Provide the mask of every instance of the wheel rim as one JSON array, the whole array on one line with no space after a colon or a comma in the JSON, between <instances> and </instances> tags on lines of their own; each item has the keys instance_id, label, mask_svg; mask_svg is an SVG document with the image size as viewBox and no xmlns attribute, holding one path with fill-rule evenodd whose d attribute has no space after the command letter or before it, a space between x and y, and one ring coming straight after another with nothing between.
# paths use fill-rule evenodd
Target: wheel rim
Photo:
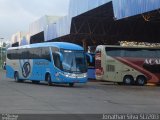
<instances>
[{"instance_id":1,"label":"wheel rim","mask_svg":"<svg viewBox=\"0 0 160 120\"><path fill-rule=\"evenodd\" d=\"M47 76L48 85L51 86L52 84L50 75Z\"/></svg>"},{"instance_id":2,"label":"wheel rim","mask_svg":"<svg viewBox=\"0 0 160 120\"><path fill-rule=\"evenodd\" d=\"M49 74L47 78L48 82L52 81L50 79L50 78Z\"/></svg>"},{"instance_id":3,"label":"wheel rim","mask_svg":"<svg viewBox=\"0 0 160 120\"><path fill-rule=\"evenodd\" d=\"M74 86L74 83L69 83L69 86L72 87Z\"/></svg>"},{"instance_id":4,"label":"wheel rim","mask_svg":"<svg viewBox=\"0 0 160 120\"><path fill-rule=\"evenodd\" d=\"M140 85L144 85L144 83L145 83L143 79L138 79L138 84Z\"/></svg>"},{"instance_id":5,"label":"wheel rim","mask_svg":"<svg viewBox=\"0 0 160 120\"><path fill-rule=\"evenodd\" d=\"M126 78L125 81L126 84L131 84L131 79L130 78Z\"/></svg>"},{"instance_id":6,"label":"wheel rim","mask_svg":"<svg viewBox=\"0 0 160 120\"><path fill-rule=\"evenodd\" d=\"M18 75L16 73L15 77L15 81L18 81Z\"/></svg>"}]
</instances>

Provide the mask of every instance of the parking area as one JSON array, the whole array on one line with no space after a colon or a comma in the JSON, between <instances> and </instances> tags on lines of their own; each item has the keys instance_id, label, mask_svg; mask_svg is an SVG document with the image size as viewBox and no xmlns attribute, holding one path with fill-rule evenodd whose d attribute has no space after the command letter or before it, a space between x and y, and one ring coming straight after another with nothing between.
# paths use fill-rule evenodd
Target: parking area
<instances>
[{"instance_id":1,"label":"parking area","mask_svg":"<svg viewBox=\"0 0 160 120\"><path fill-rule=\"evenodd\" d=\"M94 114L117 113L158 113L160 109L160 86L146 86L142 87L136 86L129 86L117 85L112 83L104 82L99 82L93 81L86 84L80 85L82 84L77 84L72 88L65 85L60 85L48 86L44 83L36 84L32 84L29 80L24 83L17 83L13 80L5 77L5 71L1 71L0 76L0 113L15 113L24 114L22 113L28 114L32 113L33 114L58 114L56 113L63 114Z\"/></svg>"}]
</instances>

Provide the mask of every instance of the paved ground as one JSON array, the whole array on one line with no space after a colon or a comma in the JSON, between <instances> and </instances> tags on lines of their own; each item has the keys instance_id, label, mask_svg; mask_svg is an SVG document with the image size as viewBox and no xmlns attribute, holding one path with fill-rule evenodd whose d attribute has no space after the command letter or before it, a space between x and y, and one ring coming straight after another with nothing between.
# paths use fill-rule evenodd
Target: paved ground
<instances>
[{"instance_id":1,"label":"paved ground","mask_svg":"<svg viewBox=\"0 0 160 120\"><path fill-rule=\"evenodd\" d=\"M43 83L39 85L33 84L29 82L23 83L17 83L10 79L5 78L5 73L4 71L0 73L0 113L30 113L34 114L51 113L56 113L73 114L79 113L83 114L83 113L87 114L92 113L102 113L100 114L107 113L158 113L160 110L160 87L154 86L147 86L143 87L133 86L120 86L109 83L99 82L90 82L85 85L76 85L73 89L65 85L59 85L50 87Z\"/></svg>"}]
</instances>

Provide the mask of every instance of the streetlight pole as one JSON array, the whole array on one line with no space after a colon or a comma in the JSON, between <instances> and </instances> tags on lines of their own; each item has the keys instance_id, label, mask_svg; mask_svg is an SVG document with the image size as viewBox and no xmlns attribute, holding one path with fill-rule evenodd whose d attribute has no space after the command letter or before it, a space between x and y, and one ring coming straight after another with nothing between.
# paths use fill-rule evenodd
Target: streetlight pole
<instances>
[{"instance_id":1,"label":"streetlight pole","mask_svg":"<svg viewBox=\"0 0 160 120\"><path fill-rule=\"evenodd\" d=\"M3 42L3 39L5 38L0 38L1 40L1 64L3 64L2 61L2 48L3 44L2 46Z\"/></svg>"}]
</instances>

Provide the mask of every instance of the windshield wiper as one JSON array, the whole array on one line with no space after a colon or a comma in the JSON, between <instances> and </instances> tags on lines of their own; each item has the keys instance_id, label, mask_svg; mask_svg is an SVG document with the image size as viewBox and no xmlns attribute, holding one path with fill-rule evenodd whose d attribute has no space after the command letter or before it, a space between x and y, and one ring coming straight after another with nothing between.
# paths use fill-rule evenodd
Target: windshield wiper
<instances>
[{"instance_id":1,"label":"windshield wiper","mask_svg":"<svg viewBox=\"0 0 160 120\"><path fill-rule=\"evenodd\" d=\"M73 72L71 70L64 69L63 68L64 72Z\"/></svg>"},{"instance_id":2,"label":"windshield wiper","mask_svg":"<svg viewBox=\"0 0 160 120\"><path fill-rule=\"evenodd\" d=\"M72 60L70 70L70 72L73 66L73 58Z\"/></svg>"}]
</instances>

